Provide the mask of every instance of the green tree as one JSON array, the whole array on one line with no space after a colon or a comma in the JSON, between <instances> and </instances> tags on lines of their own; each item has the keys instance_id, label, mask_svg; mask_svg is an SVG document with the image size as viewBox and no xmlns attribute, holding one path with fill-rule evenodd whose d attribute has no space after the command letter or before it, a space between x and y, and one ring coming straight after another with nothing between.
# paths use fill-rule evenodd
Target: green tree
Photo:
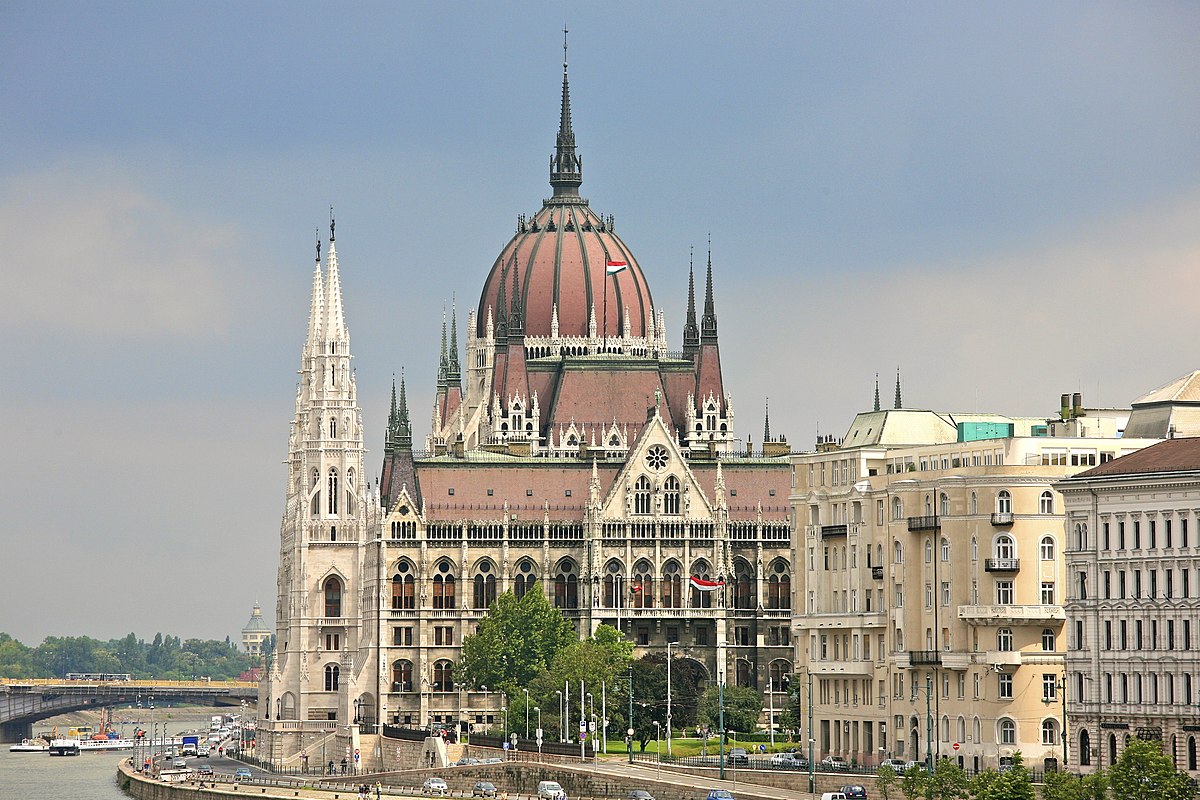
<instances>
[{"instance_id":1,"label":"green tree","mask_svg":"<svg viewBox=\"0 0 1200 800\"><path fill-rule=\"evenodd\" d=\"M516 687L515 693L510 696L510 707L519 712L521 730L524 724L524 694L520 688L530 688L531 704L540 705L546 712L552 703L557 704L557 693L566 685L572 687L572 700L578 702L577 692L581 681L592 695L598 726L602 726L602 686L607 696L610 733L623 732L627 724L628 681L626 676L631 662L633 647L615 627L601 624L591 638L570 643L558 652L548 670L544 671L526 687ZM510 713L510 729L517 730L517 719ZM574 720L567 720L569 728L579 719L573 710Z\"/></svg>"},{"instance_id":2,"label":"green tree","mask_svg":"<svg viewBox=\"0 0 1200 800\"><path fill-rule=\"evenodd\" d=\"M1022 757L1019 751L1012 756L1012 763L1001 772L991 770L978 774L969 784L970 797L974 800L1037 800L1031 776L1023 763Z\"/></svg>"},{"instance_id":3,"label":"green tree","mask_svg":"<svg viewBox=\"0 0 1200 800\"><path fill-rule=\"evenodd\" d=\"M479 624L477 632L464 638L461 658L456 668L456 679L473 686L488 686L492 689L504 691L511 697L548 669L558 654L578 638L576 631L559 609L553 608L538 582L519 599L510 591L498 597Z\"/></svg>"},{"instance_id":4,"label":"green tree","mask_svg":"<svg viewBox=\"0 0 1200 800\"><path fill-rule=\"evenodd\" d=\"M899 779L896 773L891 766L883 765L878 770L876 781L876 787L880 794L883 800L891 800L892 795L899 791Z\"/></svg>"},{"instance_id":5,"label":"green tree","mask_svg":"<svg viewBox=\"0 0 1200 800\"><path fill-rule=\"evenodd\" d=\"M748 687L726 686L724 692L724 720L726 730L749 732L754 730L763 708L763 699L758 690ZM714 730L718 730L720 715L719 692L718 687L713 686L706 689L701 697L698 717L700 722L710 726Z\"/></svg>"},{"instance_id":6,"label":"green tree","mask_svg":"<svg viewBox=\"0 0 1200 800\"><path fill-rule=\"evenodd\" d=\"M1085 776L1074 775L1066 772L1051 772L1046 774L1041 792L1042 800L1107 800L1107 776L1102 770Z\"/></svg>"},{"instance_id":7,"label":"green tree","mask_svg":"<svg viewBox=\"0 0 1200 800\"><path fill-rule=\"evenodd\" d=\"M1135 739L1130 741L1108 774L1114 795L1122 800L1192 800L1196 793L1195 786L1187 775L1175 769L1170 758L1163 752L1161 741Z\"/></svg>"}]
</instances>

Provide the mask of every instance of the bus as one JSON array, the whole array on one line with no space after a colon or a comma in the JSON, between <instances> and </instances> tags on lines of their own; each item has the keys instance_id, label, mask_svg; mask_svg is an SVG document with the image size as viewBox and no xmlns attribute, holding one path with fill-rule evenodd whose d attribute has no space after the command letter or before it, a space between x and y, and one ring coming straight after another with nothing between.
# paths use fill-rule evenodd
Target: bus
<instances>
[{"instance_id":1,"label":"bus","mask_svg":"<svg viewBox=\"0 0 1200 800\"><path fill-rule=\"evenodd\" d=\"M65 680L76 681L113 682L132 681L132 675L128 673L73 673L67 673Z\"/></svg>"}]
</instances>

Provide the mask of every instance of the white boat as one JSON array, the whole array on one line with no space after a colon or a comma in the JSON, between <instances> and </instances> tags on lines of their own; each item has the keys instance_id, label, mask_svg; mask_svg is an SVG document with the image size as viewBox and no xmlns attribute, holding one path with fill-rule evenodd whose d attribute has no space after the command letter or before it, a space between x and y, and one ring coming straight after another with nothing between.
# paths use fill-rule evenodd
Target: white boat
<instances>
[{"instance_id":1,"label":"white boat","mask_svg":"<svg viewBox=\"0 0 1200 800\"><path fill-rule=\"evenodd\" d=\"M51 756L76 756L80 754L80 742L76 739L64 739L59 738L51 740L48 750Z\"/></svg>"},{"instance_id":2,"label":"white boat","mask_svg":"<svg viewBox=\"0 0 1200 800\"><path fill-rule=\"evenodd\" d=\"M45 740L39 739L22 739L20 743L12 744L9 749L10 752L40 752L44 753L49 751L49 745Z\"/></svg>"},{"instance_id":3,"label":"white boat","mask_svg":"<svg viewBox=\"0 0 1200 800\"><path fill-rule=\"evenodd\" d=\"M136 740L116 738L114 739L86 739L78 741L82 752L101 751L124 750L133 750L136 746Z\"/></svg>"}]
</instances>

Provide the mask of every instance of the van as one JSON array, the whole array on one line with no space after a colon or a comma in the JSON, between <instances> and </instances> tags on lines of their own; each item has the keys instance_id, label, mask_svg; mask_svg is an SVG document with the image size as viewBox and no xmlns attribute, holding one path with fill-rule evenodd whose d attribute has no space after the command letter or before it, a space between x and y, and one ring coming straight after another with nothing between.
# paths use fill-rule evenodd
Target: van
<instances>
[{"instance_id":1,"label":"van","mask_svg":"<svg viewBox=\"0 0 1200 800\"><path fill-rule=\"evenodd\" d=\"M846 796L843 792L837 791L839 792L826 792L821 794L821 800L847 800Z\"/></svg>"}]
</instances>

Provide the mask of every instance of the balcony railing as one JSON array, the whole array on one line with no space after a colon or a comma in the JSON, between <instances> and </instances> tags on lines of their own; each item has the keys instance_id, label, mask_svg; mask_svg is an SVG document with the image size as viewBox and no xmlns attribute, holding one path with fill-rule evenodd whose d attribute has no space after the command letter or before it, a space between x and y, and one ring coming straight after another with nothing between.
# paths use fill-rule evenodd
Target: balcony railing
<instances>
[{"instance_id":1,"label":"balcony railing","mask_svg":"<svg viewBox=\"0 0 1200 800\"><path fill-rule=\"evenodd\" d=\"M925 516L909 517L907 521L908 531L913 532L931 530L937 530L940 526L937 515L933 516Z\"/></svg>"},{"instance_id":2,"label":"balcony railing","mask_svg":"<svg viewBox=\"0 0 1200 800\"><path fill-rule=\"evenodd\" d=\"M1020 569L1020 559L1016 558L987 558L984 563L985 572L1018 572Z\"/></svg>"},{"instance_id":3,"label":"balcony railing","mask_svg":"<svg viewBox=\"0 0 1200 800\"><path fill-rule=\"evenodd\" d=\"M991 514L991 524L994 526L1012 526L1014 519L1014 515L1009 512L998 512Z\"/></svg>"},{"instance_id":4,"label":"balcony railing","mask_svg":"<svg viewBox=\"0 0 1200 800\"><path fill-rule=\"evenodd\" d=\"M875 566L871 568L872 574L872 579L877 580L882 580L884 577L884 568L881 566Z\"/></svg>"},{"instance_id":5,"label":"balcony railing","mask_svg":"<svg viewBox=\"0 0 1200 800\"><path fill-rule=\"evenodd\" d=\"M825 525L821 526L821 534L822 538L840 537L848 534L848 524L836 524L834 525Z\"/></svg>"},{"instance_id":6,"label":"balcony railing","mask_svg":"<svg viewBox=\"0 0 1200 800\"><path fill-rule=\"evenodd\" d=\"M1004 604L1000 605L965 605L959 607L958 616L969 623L998 624L1010 624L1060 622L1066 619L1065 608L1061 605L1011 605Z\"/></svg>"},{"instance_id":7,"label":"balcony railing","mask_svg":"<svg viewBox=\"0 0 1200 800\"><path fill-rule=\"evenodd\" d=\"M941 664L941 652L936 650L928 650L926 651L909 651L909 657L910 665L915 666L928 666Z\"/></svg>"}]
</instances>

